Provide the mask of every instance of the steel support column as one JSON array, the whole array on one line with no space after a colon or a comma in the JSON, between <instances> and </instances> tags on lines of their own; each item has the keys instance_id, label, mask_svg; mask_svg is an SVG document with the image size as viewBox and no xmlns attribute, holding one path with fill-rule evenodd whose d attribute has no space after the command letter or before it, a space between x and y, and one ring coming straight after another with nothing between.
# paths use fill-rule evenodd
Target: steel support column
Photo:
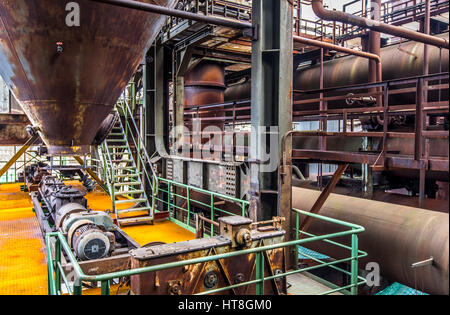
<instances>
[{"instance_id":1,"label":"steel support column","mask_svg":"<svg viewBox=\"0 0 450 315\"><path fill-rule=\"evenodd\" d=\"M275 1L271 0L252 1L252 15L253 27L258 31L252 45L252 95L251 99L252 133L250 159L251 163L250 172L250 189L249 194L251 199L250 216L255 222L270 219L274 216L282 216L286 218L283 228L288 232L286 237L289 241L294 236L291 229L292 203L292 190L291 185L292 171L290 167L291 163L292 139L286 139L288 151L283 152L282 139L286 133L292 129L292 110L293 44L292 37L293 29L292 20L293 8L288 0ZM281 168L284 153L287 164L281 171ZM290 262L292 257L290 252L287 267L292 267ZM273 134L277 128L277 133Z\"/></svg>"}]
</instances>

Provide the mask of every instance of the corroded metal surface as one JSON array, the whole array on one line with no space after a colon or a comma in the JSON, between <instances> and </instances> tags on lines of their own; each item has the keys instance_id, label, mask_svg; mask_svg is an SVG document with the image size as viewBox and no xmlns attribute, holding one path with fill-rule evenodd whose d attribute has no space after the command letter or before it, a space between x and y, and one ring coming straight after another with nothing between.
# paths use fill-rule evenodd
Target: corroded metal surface
<instances>
[{"instance_id":1,"label":"corroded metal surface","mask_svg":"<svg viewBox=\"0 0 450 315\"><path fill-rule=\"evenodd\" d=\"M41 136L49 148L49 154L86 154L101 124L108 114L164 23L164 16L106 5L85 0L77 1L80 8L80 26L69 27L66 23L66 1L42 0L5 0L0 3L0 73L20 103L32 123L41 129ZM172 8L176 0L145 0L145 2L166 6ZM58 42L62 48L62 52L58 50Z\"/></svg>"},{"instance_id":2,"label":"corroded metal surface","mask_svg":"<svg viewBox=\"0 0 450 315\"><path fill-rule=\"evenodd\" d=\"M367 230L359 236L359 246L361 250L368 252L369 256L360 261L363 270L367 263L374 262L379 264L381 275L409 286L414 287L418 286L426 292L432 294L449 294L449 214L436 212L410 207L351 197L340 195L332 194L322 208L321 215L338 219L361 225ZM293 207L299 209L310 209L319 196L321 192L300 188L293 188ZM308 244L308 247L337 259L348 257L349 251L322 243ZM314 221L308 232L319 235L337 232L338 228L332 224L319 221ZM433 265L417 269L410 268L413 263L424 261L432 257L434 258ZM335 241L350 244L350 240L346 237Z\"/></svg>"},{"instance_id":3,"label":"corroded metal surface","mask_svg":"<svg viewBox=\"0 0 450 315\"><path fill-rule=\"evenodd\" d=\"M22 145L28 140L29 136L26 131L26 126L30 124L28 118L23 114L0 114L0 146L7 145Z\"/></svg>"},{"instance_id":4,"label":"corroded metal surface","mask_svg":"<svg viewBox=\"0 0 450 315\"><path fill-rule=\"evenodd\" d=\"M421 75L423 70L423 55L424 45L416 42L408 42L381 49L381 56L383 71L383 80L389 80L401 77L406 78ZM324 88L366 83L369 79L369 62L363 58L350 56L324 63ZM294 89L301 90L308 90L319 89L320 66L318 65L302 70L298 70L295 76L294 83ZM430 47L430 74L449 71L449 51L444 49L441 57L439 48L434 47ZM444 35L448 40L448 33Z\"/></svg>"},{"instance_id":5,"label":"corroded metal surface","mask_svg":"<svg viewBox=\"0 0 450 315\"><path fill-rule=\"evenodd\" d=\"M251 254L187 266L146 273L141 275L131 276L131 290L134 294L143 295L191 295L256 279L256 267L255 254ZM231 240L227 237L219 236L213 238L193 240L185 242L138 249L130 252L131 256L131 269L158 265L173 262L223 254L235 251L231 245ZM286 270L283 249L276 249L266 253L264 270L266 277ZM279 231L262 233L254 231L252 235L254 241L249 248L253 248L282 242L284 238L284 231ZM264 289L266 295L281 294L286 294L286 280L282 279L278 281L272 280L265 283ZM253 284L221 292L220 295L254 295L257 287Z\"/></svg>"},{"instance_id":6,"label":"corroded metal surface","mask_svg":"<svg viewBox=\"0 0 450 315\"><path fill-rule=\"evenodd\" d=\"M185 76L185 88L184 92L185 98L184 103L186 109L191 109L197 106L224 103L225 79L225 71L223 66L216 62L205 60L203 60L191 67L187 72ZM209 111L201 110L197 113L193 113L193 117L199 118L206 121L201 121L201 131L208 126L214 125L223 126L223 118L225 114L222 107L213 109L215 111Z\"/></svg>"},{"instance_id":7,"label":"corroded metal surface","mask_svg":"<svg viewBox=\"0 0 450 315\"><path fill-rule=\"evenodd\" d=\"M408 42L387 47L381 49L382 71L383 80L390 80L400 78L414 77L422 74L423 70L423 55L424 45L417 42ZM364 58L352 56L348 56L332 60L324 63L324 88L334 87L367 83L369 80L369 62ZM314 66L297 70L294 76L294 90L301 90L303 91L320 89L320 64ZM449 51L445 49L441 51L435 47L429 47L430 74L449 71ZM251 88L249 81L240 84L234 85L228 88L225 93L225 101L232 101L246 99L250 98ZM440 36L448 39L448 33ZM297 93L296 98L300 97ZM448 97L448 95L442 97Z\"/></svg>"}]
</instances>

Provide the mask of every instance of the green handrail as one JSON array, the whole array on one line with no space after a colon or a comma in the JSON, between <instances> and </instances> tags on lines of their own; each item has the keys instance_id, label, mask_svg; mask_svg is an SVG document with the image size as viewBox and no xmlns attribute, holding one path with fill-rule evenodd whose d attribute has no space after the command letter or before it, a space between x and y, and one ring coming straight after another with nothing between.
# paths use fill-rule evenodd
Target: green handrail
<instances>
[{"instance_id":1,"label":"green handrail","mask_svg":"<svg viewBox=\"0 0 450 315\"><path fill-rule=\"evenodd\" d=\"M158 196L154 197L154 199L167 206L169 210L169 219L173 222L188 230L193 231L193 227L190 226L190 219L193 213L192 210L192 203L205 207L206 209L210 209L210 218L214 223L216 213L220 211L220 214L233 216L237 214L216 207L214 200L217 199L224 201L228 201L239 205L241 209L241 215L245 217L246 215L246 210L250 203L248 201L240 199L227 195L210 191L170 180L164 178L158 177L158 183L166 183L168 187L167 190L159 187L159 192L165 193L168 195L167 200L164 200ZM187 222L185 223L178 220L170 215L170 209L176 209L186 213ZM197 192L203 194L209 199L210 203L205 203L199 200L192 199L192 192ZM180 207L172 203L172 197L177 197L186 201L186 208ZM171 191L175 187L181 188L186 190L186 197ZM210 228L211 232L209 236L214 235L214 226L211 222Z\"/></svg>"},{"instance_id":2,"label":"green handrail","mask_svg":"<svg viewBox=\"0 0 450 315\"><path fill-rule=\"evenodd\" d=\"M158 181L158 177L154 169L149 156L142 137L138 129L133 116L127 100L123 93L121 100L123 100L123 103L119 102L117 103L118 107L122 107L122 111L125 116L125 129L127 145L128 145L128 136L130 137L134 144L137 149L138 155L138 169L143 171L151 187L152 191L152 196L155 197L158 193L159 184ZM131 118L132 124L134 128L134 133L128 120L128 116ZM151 173L151 177L148 173L146 165L150 169ZM135 136L138 140L136 142Z\"/></svg>"},{"instance_id":3,"label":"green handrail","mask_svg":"<svg viewBox=\"0 0 450 315\"><path fill-rule=\"evenodd\" d=\"M297 213L327 222L333 223L350 228L350 230L296 240L233 252L175 262L123 271L94 276L84 274L79 264L73 254L62 233L58 232L49 233L45 237L45 241L47 248L48 274L49 286L49 294L54 295L61 294L60 283L61 277L66 285L69 294L82 294L81 287L81 281L94 282L101 282L102 294L110 294L110 289L111 280L151 272L215 261L245 255L255 254L257 262L256 267L256 279L239 284L208 291L200 294L211 294L230 290L233 288L255 284L257 294L264 294L264 282L274 279L281 278L290 275L328 266L332 266L344 262L351 261L351 284L325 292L327 294L340 291L345 292L350 288L350 294L357 294L357 287L365 282L364 278L358 276L358 267L357 262L359 258L367 256L365 252L358 250L357 234L364 232L364 228L358 225L310 213L302 210L294 209ZM324 262L320 265L310 267L297 270L290 271L272 276L265 277L264 272L264 252L271 250L301 245L311 242L322 241L344 236L347 235L352 235L351 256L347 258L330 262ZM72 265L77 279L73 284L73 289L69 288L67 279L61 268L54 268L61 265L61 251L63 250ZM55 253L54 258L51 249L51 241L54 237L57 240L55 248ZM348 248L344 244L343 248ZM59 283L55 282L58 278Z\"/></svg>"}]
</instances>

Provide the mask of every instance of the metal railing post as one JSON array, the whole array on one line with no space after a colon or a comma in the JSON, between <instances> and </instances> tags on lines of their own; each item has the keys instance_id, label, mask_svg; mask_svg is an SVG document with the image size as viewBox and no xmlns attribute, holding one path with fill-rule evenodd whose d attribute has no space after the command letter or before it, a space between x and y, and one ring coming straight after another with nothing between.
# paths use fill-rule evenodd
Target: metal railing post
<instances>
[{"instance_id":1,"label":"metal railing post","mask_svg":"<svg viewBox=\"0 0 450 315\"><path fill-rule=\"evenodd\" d=\"M211 196L210 200L211 204L211 220L213 223L215 218L214 211L214 197L212 193ZM214 226L211 222L211 235L209 236L214 237Z\"/></svg>"},{"instance_id":2,"label":"metal railing post","mask_svg":"<svg viewBox=\"0 0 450 315\"><path fill-rule=\"evenodd\" d=\"M105 280L101 282L101 295L110 295L110 280Z\"/></svg>"},{"instance_id":3,"label":"metal railing post","mask_svg":"<svg viewBox=\"0 0 450 315\"><path fill-rule=\"evenodd\" d=\"M61 274L58 266L61 262L61 241L58 239L56 239L55 244L55 266L54 270L55 274L55 288L57 293L60 292L61 292Z\"/></svg>"},{"instance_id":4,"label":"metal railing post","mask_svg":"<svg viewBox=\"0 0 450 315\"><path fill-rule=\"evenodd\" d=\"M298 212L294 212L296 213L295 230L295 240L299 240L300 236L300 223L299 214ZM294 268L297 269L298 269L299 250L299 246L297 244L294 248L294 256L296 261Z\"/></svg>"},{"instance_id":5,"label":"metal railing post","mask_svg":"<svg viewBox=\"0 0 450 315\"><path fill-rule=\"evenodd\" d=\"M169 217L171 217L171 183L168 183L168 200L167 205L168 209L167 210L169 213Z\"/></svg>"},{"instance_id":6,"label":"metal railing post","mask_svg":"<svg viewBox=\"0 0 450 315\"><path fill-rule=\"evenodd\" d=\"M190 190L191 189L187 188L186 196L187 196L187 225L190 226L190 219L191 215L190 217L191 212L190 197Z\"/></svg>"},{"instance_id":7,"label":"metal railing post","mask_svg":"<svg viewBox=\"0 0 450 315\"><path fill-rule=\"evenodd\" d=\"M256 295L264 295L264 281L265 283L264 274L264 257L263 252L260 252L256 253L256 280L260 280L256 283Z\"/></svg>"},{"instance_id":8,"label":"metal railing post","mask_svg":"<svg viewBox=\"0 0 450 315\"><path fill-rule=\"evenodd\" d=\"M351 268L351 294L353 295L357 295L358 293L358 238L357 234L352 234L351 255L352 255Z\"/></svg>"},{"instance_id":9,"label":"metal railing post","mask_svg":"<svg viewBox=\"0 0 450 315\"><path fill-rule=\"evenodd\" d=\"M82 287L81 280L77 280L74 282L73 289L73 294L76 295L82 295Z\"/></svg>"}]
</instances>

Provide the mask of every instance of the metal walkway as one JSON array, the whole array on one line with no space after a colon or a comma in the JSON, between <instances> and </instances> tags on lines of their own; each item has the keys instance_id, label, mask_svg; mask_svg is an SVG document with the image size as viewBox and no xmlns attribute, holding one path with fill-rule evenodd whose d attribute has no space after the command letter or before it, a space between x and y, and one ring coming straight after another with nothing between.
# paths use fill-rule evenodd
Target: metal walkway
<instances>
[{"instance_id":1,"label":"metal walkway","mask_svg":"<svg viewBox=\"0 0 450 315\"><path fill-rule=\"evenodd\" d=\"M44 243L36 217L32 210L31 202L28 193L20 192L20 184L2 184L0 187L0 280L0 295L45 295L48 293L47 288L47 267Z\"/></svg>"}]
</instances>

